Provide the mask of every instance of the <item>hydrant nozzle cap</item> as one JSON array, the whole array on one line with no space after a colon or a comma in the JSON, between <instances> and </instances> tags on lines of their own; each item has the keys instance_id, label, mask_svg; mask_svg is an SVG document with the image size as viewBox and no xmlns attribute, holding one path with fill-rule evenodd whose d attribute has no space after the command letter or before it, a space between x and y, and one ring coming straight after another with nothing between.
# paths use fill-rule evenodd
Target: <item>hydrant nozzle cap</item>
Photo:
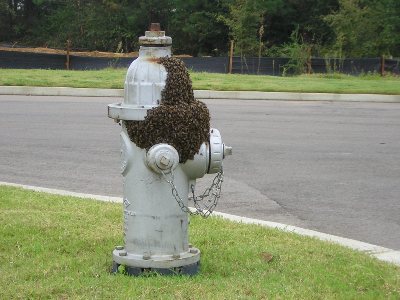
<instances>
[{"instance_id":1,"label":"hydrant nozzle cap","mask_svg":"<svg viewBox=\"0 0 400 300\"><path fill-rule=\"evenodd\" d=\"M139 44L145 46L156 46L154 47L161 46L168 46L172 45L172 38L168 36L165 35L165 31L161 31L160 28L160 24L158 23L152 23L149 31L145 31L145 36L143 36L139 37Z\"/></svg>"}]
</instances>

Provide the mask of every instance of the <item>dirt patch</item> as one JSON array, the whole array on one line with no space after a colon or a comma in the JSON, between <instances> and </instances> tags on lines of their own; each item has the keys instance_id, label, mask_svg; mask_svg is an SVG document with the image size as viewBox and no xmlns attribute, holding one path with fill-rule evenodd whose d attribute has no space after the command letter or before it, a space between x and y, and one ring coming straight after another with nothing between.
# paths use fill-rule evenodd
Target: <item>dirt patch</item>
<instances>
[{"instance_id":1,"label":"dirt patch","mask_svg":"<svg viewBox=\"0 0 400 300\"><path fill-rule=\"evenodd\" d=\"M139 52L121 53L104 52L96 51L85 52L83 51L70 51L70 55L90 57L109 57L113 58L124 57L137 57ZM65 50L56 49L39 47L35 48L18 48L4 47L0 47L0 51L24 52L31 53L57 54L66 55L67 51Z\"/></svg>"},{"instance_id":2,"label":"dirt patch","mask_svg":"<svg viewBox=\"0 0 400 300\"><path fill-rule=\"evenodd\" d=\"M133 58L138 57L138 51L126 53L115 53L111 52L93 51L70 51L70 55L88 57L101 57L116 58L131 57ZM29 53L57 54L66 55L67 53L66 49L56 49L41 47L6 47L0 46L0 51L22 52ZM174 57L178 57L182 58L187 57L193 57L189 55L184 54L180 55L174 55Z\"/></svg>"}]
</instances>

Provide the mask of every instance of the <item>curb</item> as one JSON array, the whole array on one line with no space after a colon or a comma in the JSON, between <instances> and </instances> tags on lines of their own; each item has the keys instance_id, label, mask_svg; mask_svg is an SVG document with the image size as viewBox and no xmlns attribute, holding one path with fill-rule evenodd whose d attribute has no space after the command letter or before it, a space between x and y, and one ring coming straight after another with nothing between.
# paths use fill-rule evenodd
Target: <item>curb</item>
<instances>
[{"instance_id":1,"label":"curb","mask_svg":"<svg viewBox=\"0 0 400 300\"><path fill-rule=\"evenodd\" d=\"M69 96L92 97L123 97L123 89L106 89L84 88L56 87L42 87L20 86L0 86L0 95L20 95L43 96Z\"/></svg>"},{"instance_id":2,"label":"curb","mask_svg":"<svg viewBox=\"0 0 400 300\"><path fill-rule=\"evenodd\" d=\"M347 102L373 102L396 103L400 103L400 95L359 94L345 94L323 93L299 93L277 92L236 91L222 91L200 90L194 90L194 96L198 99L228 99L251 100L263 100L286 101L324 101ZM38 87L16 86L0 86L0 95L22 95L45 96L60 96L93 97L123 97L124 93L123 89L106 89L84 88L54 87Z\"/></svg>"},{"instance_id":3,"label":"curb","mask_svg":"<svg viewBox=\"0 0 400 300\"><path fill-rule=\"evenodd\" d=\"M320 232L280 223L261 220L238 216L220 212L213 212L211 216L223 217L221 218L240 223L261 225L261 226L283 230L283 231L316 238L320 240L331 242L359 251L366 253L380 260L400 266L400 251L398 251L383 247L359 241L341 237ZM64 190L46 188L13 183L3 182L0 181L0 185L15 187L21 188L34 191L65 196L70 196L88 199L92 199L101 201L118 203L122 203L122 198L72 192Z\"/></svg>"},{"instance_id":4,"label":"curb","mask_svg":"<svg viewBox=\"0 0 400 300\"><path fill-rule=\"evenodd\" d=\"M367 94L345 94L323 93L300 93L278 92L267 92L245 91L219 91L195 90L194 93L196 98L201 99L229 99L252 100L263 100L286 101L319 101L352 102L373 102L396 103L400 103L400 95L389 95Z\"/></svg>"}]
</instances>

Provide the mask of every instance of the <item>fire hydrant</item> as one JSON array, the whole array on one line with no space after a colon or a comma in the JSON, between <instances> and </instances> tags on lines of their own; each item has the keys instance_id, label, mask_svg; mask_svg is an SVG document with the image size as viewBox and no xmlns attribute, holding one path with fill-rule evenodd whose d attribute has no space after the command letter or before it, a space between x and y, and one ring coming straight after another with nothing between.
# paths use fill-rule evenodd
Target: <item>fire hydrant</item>
<instances>
[{"instance_id":1,"label":"fire hydrant","mask_svg":"<svg viewBox=\"0 0 400 300\"><path fill-rule=\"evenodd\" d=\"M167 80L175 68L167 68L159 61L171 57L172 39L159 29L159 24L152 24L150 30L145 32L145 36L139 38L140 48L138 58L132 62L128 70L124 87L124 102L108 105L108 116L120 124L122 128L120 135L121 145L121 172L124 178L123 189L124 245L114 247L112 272L117 272L122 268L128 275L138 275L150 271L155 271L162 274L184 274L193 275L198 272L200 263L200 250L189 243L188 230L188 214L195 214L207 217L214 209L220 196L221 186L223 179L222 162L226 155L232 154L232 148L225 146L217 129L208 128L206 134L208 140L201 143L195 154L183 161L183 150L178 151L173 145L164 141L162 136L157 138L155 144L143 146L150 138L152 131L163 132L163 128L154 129L154 125L148 120L163 121L164 127L168 127L168 135L174 137L180 134L175 118L184 121L189 118L184 115L179 119L180 113L174 113L173 105L164 106L168 113L163 120L158 120L156 110L162 108L168 92L175 97L180 93L165 90ZM212 183L201 195L195 197L195 180L207 174L217 174ZM185 103L186 99L180 99L176 104L176 108L185 107L189 110L193 107L208 111L204 104L196 100ZM180 82L168 83L179 88ZM189 207L188 201L193 201L194 208ZM193 94L190 85L189 97ZM192 136L200 136L197 132Z\"/></svg>"}]
</instances>

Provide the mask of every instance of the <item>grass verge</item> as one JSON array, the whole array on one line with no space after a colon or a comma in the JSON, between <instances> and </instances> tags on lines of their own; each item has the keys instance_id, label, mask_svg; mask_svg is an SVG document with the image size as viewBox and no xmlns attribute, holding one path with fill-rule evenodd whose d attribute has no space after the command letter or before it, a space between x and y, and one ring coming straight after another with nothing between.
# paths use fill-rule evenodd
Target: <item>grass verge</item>
<instances>
[{"instance_id":1,"label":"grass verge","mask_svg":"<svg viewBox=\"0 0 400 300\"><path fill-rule=\"evenodd\" d=\"M230 91L254 91L277 92L309 92L332 93L351 93L386 94L395 94L400 95L400 77L389 76L383 77L378 75L352 76L340 74L328 75L317 74L287 77L229 74L201 73L191 72L194 89ZM20 69L0 69L0 85L7 86L29 86L70 87L83 88L81 87L96 88L123 88L124 77L126 73L126 69L110 69L94 71L39 70L35 69L24 70Z\"/></svg>"},{"instance_id":2,"label":"grass verge","mask_svg":"<svg viewBox=\"0 0 400 300\"><path fill-rule=\"evenodd\" d=\"M35 192L9 187L0 187L0 299L55 298L66 299L70 298L157 299L258 299L273 298L296 299L398 299L400 295L400 268L379 261L364 254L333 244L260 226L239 224L217 218L202 219L192 217L190 230L191 242L202 250L202 260L201 273L194 277L131 277L110 274L111 252L114 246L122 243L122 214L121 205Z\"/></svg>"}]
</instances>

